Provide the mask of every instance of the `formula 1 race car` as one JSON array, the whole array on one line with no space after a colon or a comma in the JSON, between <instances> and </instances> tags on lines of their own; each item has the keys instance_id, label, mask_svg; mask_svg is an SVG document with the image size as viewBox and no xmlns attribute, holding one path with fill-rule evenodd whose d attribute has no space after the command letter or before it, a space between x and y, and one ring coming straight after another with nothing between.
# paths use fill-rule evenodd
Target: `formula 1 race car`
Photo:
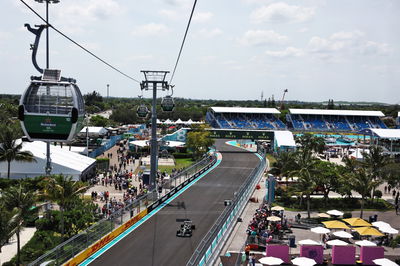
<instances>
[{"instance_id":1,"label":"formula 1 race car","mask_svg":"<svg viewBox=\"0 0 400 266\"><path fill-rule=\"evenodd\" d=\"M192 235L192 231L195 230L195 225L193 225L191 220L185 220L180 226L179 230L177 230L176 236L179 237L191 237Z\"/></svg>"}]
</instances>

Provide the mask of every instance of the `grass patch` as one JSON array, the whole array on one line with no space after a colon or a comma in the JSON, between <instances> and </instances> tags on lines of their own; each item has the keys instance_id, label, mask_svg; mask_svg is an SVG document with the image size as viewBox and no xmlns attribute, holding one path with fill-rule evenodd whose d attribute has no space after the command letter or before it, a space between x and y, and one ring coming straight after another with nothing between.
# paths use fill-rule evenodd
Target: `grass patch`
<instances>
[{"instance_id":1,"label":"grass patch","mask_svg":"<svg viewBox=\"0 0 400 266\"><path fill-rule=\"evenodd\" d=\"M175 167L176 170L177 169L186 168L195 163L191 158L177 158L179 159L175 159L176 165L174 166L159 166L158 169L162 172L166 171L169 175Z\"/></svg>"}]
</instances>

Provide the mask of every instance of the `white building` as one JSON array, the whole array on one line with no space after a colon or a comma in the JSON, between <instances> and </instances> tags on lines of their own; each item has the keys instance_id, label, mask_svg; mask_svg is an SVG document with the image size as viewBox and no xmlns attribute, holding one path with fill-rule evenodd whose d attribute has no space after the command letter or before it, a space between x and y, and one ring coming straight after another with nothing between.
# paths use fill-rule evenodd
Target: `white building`
<instances>
[{"instance_id":1,"label":"white building","mask_svg":"<svg viewBox=\"0 0 400 266\"><path fill-rule=\"evenodd\" d=\"M96 162L96 160L68 150L68 149L52 145L50 147L52 166L52 174L60 174L72 176L74 180L86 179L89 176L94 173ZM46 163L46 143L41 141L36 141L32 142L23 142L23 151L30 151L33 155L36 161L37 162L22 162L12 161L10 169L10 178L16 179L25 178L30 178L44 175ZM7 178L7 162L0 162L0 178Z\"/></svg>"}]
</instances>

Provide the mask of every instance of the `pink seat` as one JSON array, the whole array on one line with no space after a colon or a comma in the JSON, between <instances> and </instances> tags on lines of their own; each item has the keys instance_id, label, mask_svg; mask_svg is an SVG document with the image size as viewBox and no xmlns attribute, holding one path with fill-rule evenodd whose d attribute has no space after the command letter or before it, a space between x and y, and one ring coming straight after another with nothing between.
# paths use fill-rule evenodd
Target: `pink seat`
<instances>
[{"instance_id":1,"label":"pink seat","mask_svg":"<svg viewBox=\"0 0 400 266\"><path fill-rule=\"evenodd\" d=\"M289 246L287 245L280 245L270 244L266 246L266 256L270 256L275 257L282 259L285 263L290 263L289 254Z\"/></svg>"}]
</instances>

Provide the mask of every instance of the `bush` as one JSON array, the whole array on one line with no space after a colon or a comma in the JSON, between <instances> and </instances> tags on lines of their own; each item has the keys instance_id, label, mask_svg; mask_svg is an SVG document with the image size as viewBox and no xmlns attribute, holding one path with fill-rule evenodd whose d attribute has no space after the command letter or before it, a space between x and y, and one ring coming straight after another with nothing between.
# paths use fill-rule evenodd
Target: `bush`
<instances>
[{"instance_id":1,"label":"bush","mask_svg":"<svg viewBox=\"0 0 400 266\"><path fill-rule=\"evenodd\" d=\"M378 199L382 198L382 191L378 190L375 190L373 194L374 198L378 198Z\"/></svg>"},{"instance_id":2,"label":"bush","mask_svg":"<svg viewBox=\"0 0 400 266\"><path fill-rule=\"evenodd\" d=\"M193 153L180 153L177 152L172 154L173 155L175 159L180 159L191 158L193 157Z\"/></svg>"},{"instance_id":3,"label":"bush","mask_svg":"<svg viewBox=\"0 0 400 266\"><path fill-rule=\"evenodd\" d=\"M345 219L350 218L352 218L352 213L351 212L347 212L343 214L343 218Z\"/></svg>"},{"instance_id":4,"label":"bush","mask_svg":"<svg viewBox=\"0 0 400 266\"><path fill-rule=\"evenodd\" d=\"M21 250L21 265L27 265L28 263L33 261L42 255L47 251L57 246L61 241L60 235L52 231L36 231L34 235L28 242ZM16 255L12 260L3 264L3 266L12 266L16 265Z\"/></svg>"}]
</instances>

